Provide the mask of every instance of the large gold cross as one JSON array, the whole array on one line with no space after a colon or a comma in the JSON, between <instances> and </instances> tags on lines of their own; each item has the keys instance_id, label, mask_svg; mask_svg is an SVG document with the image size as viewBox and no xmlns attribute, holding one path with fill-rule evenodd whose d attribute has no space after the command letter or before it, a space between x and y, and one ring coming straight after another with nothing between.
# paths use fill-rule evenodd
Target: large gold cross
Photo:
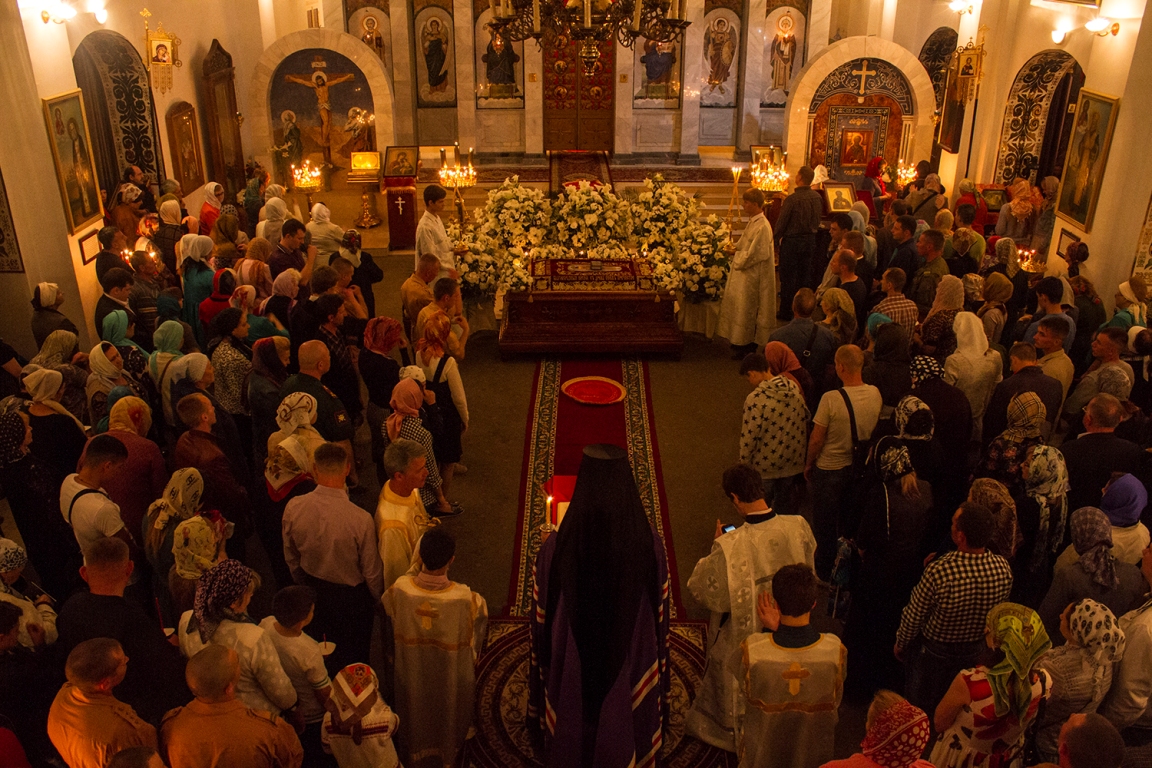
<instances>
[{"instance_id":1,"label":"large gold cross","mask_svg":"<svg viewBox=\"0 0 1152 768\"><path fill-rule=\"evenodd\" d=\"M861 70L855 70L851 72L851 74L860 76L860 89L859 93L862 97L865 93L867 77L877 75L877 70L868 70L868 60L864 58Z\"/></svg>"},{"instance_id":2,"label":"large gold cross","mask_svg":"<svg viewBox=\"0 0 1152 768\"><path fill-rule=\"evenodd\" d=\"M432 608L430 602L425 602L416 610L416 614L421 617L421 621L422 627L426 630L432 630L432 620L439 617L438 611Z\"/></svg>"},{"instance_id":3,"label":"large gold cross","mask_svg":"<svg viewBox=\"0 0 1152 768\"><path fill-rule=\"evenodd\" d=\"M788 670L782 673L782 678L788 681L789 692L793 697L799 694L801 686L801 681L811 676L811 672L805 669L797 662L793 662L790 666Z\"/></svg>"}]
</instances>

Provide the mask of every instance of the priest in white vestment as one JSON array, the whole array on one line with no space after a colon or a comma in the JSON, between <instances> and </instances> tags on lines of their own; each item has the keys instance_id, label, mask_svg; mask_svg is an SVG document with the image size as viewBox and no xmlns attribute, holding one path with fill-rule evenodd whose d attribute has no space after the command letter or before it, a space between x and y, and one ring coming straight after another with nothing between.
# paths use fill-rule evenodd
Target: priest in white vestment
<instances>
[{"instance_id":1,"label":"priest in white vestment","mask_svg":"<svg viewBox=\"0 0 1152 768\"><path fill-rule=\"evenodd\" d=\"M455 254L440 214L446 206L447 192L438 185L432 184L425 189L423 194L426 210L417 225L414 271L419 271L419 257L426 253L434 254L439 258L441 266L439 277L456 277Z\"/></svg>"},{"instance_id":2,"label":"priest in white vestment","mask_svg":"<svg viewBox=\"0 0 1152 768\"><path fill-rule=\"evenodd\" d=\"M401 438L391 442L386 449L383 463L389 478L382 488L375 516L379 552L383 566L385 588L389 587L417 561L417 543L424 532L438 523L429 517L420 499L419 490L427 479L426 455L424 447L416 441Z\"/></svg>"},{"instance_id":3,"label":"priest in white vestment","mask_svg":"<svg viewBox=\"0 0 1152 768\"><path fill-rule=\"evenodd\" d=\"M763 212L764 196L760 190L752 189L743 194L743 209L749 220L731 260L731 266L721 305L718 334L727 339L739 355L753 351L754 344L762 346L768 342L772 323L776 315L777 292L772 228Z\"/></svg>"},{"instance_id":4,"label":"priest in white vestment","mask_svg":"<svg viewBox=\"0 0 1152 768\"><path fill-rule=\"evenodd\" d=\"M744 519L744 525L724 534L717 520L717 535L710 554L698 562L688 581L688 587L695 598L712 612L709 631L710 646L703 681L686 719L686 730L690 735L721 749L736 752L736 720L742 710L738 678L728 662L743 640L762 629L756 608L757 593L766 591L768 583L780 567L798 563L813 567L816 542L807 522L800 515L776 515L765 503L762 478L754 468L741 464L726 470L722 482L724 491Z\"/></svg>"},{"instance_id":5,"label":"priest in white vestment","mask_svg":"<svg viewBox=\"0 0 1152 768\"><path fill-rule=\"evenodd\" d=\"M737 721L737 742L740 768L817 768L832 760L838 714L846 671L846 649L835 635L818 633L809 623L819 593L814 572L809 565L789 565L778 570L772 579L771 593L758 597L757 615L766 630L747 637L730 660L730 665L741 677L741 695L744 705Z\"/></svg>"},{"instance_id":6,"label":"priest in white vestment","mask_svg":"<svg viewBox=\"0 0 1152 768\"><path fill-rule=\"evenodd\" d=\"M473 718L475 686L475 664L486 637L487 611L485 599L465 585L450 581L447 574L455 552L455 540L440 527L429 530L420 540L421 571L403 575L386 591L381 601L392 623L395 656L395 686L394 705L403 727L401 732L402 762L408 768L449 768L455 765Z\"/></svg>"}]
</instances>

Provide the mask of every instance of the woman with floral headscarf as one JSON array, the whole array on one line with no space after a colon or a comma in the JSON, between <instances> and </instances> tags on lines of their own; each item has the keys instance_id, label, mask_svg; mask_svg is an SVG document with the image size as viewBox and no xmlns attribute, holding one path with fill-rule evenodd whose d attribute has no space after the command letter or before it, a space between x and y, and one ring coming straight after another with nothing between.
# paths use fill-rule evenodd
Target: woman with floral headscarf
<instances>
[{"instance_id":1,"label":"woman with floral headscarf","mask_svg":"<svg viewBox=\"0 0 1152 768\"><path fill-rule=\"evenodd\" d=\"M969 312L959 312L954 321L954 332L957 344L956 351L944 360L945 381L959 388L969 399L973 420L972 440L979 443L981 436L981 428L985 409L995 387L1002 379L1003 362L999 353L991 349L981 321L976 315Z\"/></svg>"},{"instance_id":2,"label":"woman with floral headscarf","mask_svg":"<svg viewBox=\"0 0 1152 768\"><path fill-rule=\"evenodd\" d=\"M175 611L169 587L169 575L174 565L173 547L175 532L179 524L199 513L204 486L203 478L196 468L182 468L173 473L162 493L149 507L141 525L141 530L144 553L152 568L153 593L159 602L165 625L171 627L183 611Z\"/></svg>"},{"instance_id":3,"label":"woman with floral headscarf","mask_svg":"<svg viewBox=\"0 0 1152 768\"><path fill-rule=\"evenodd\" d=\"M240 230L238 216L232 213L222 213L216 220L209 235L216 245L216 251L215 264L217 268L232 269L237 261L241 259L247 247L248 241L247 235Z\"/></svg>"},{"instance_id":4,"label":"woman with floral headscarf","mask_svg":"<svg viewBox=\"0 0 1152 768\"><path fill-rule=\"evenodd\" d=\"M331 688L331 707L324 717L321 732L322 744L335 758L340 768L396 768L400 764L393 741L400 719L387 705L380 694L378 680L372 668L366 664L354 664L346 667L336 675Z\"/></svg>"},{"instance_id":5,"label":"woman with floral headscarf","mask_svg":"<svg viewBox=\"0 0 1152 768\"><path fill-rule=\"evenodd\" d=\"M1013 598L1035 606L1047 590L1051 580L1053 564L1063 542L1068 522L1067 495L1069 488L1067 469L1062 454L1055 448L1045 445L1038 445L1030 448L1020 463L1022 484L1014 494L1018 522L1023 540L1013 567L1014 573Z\"/></svg>"},{"instance_id":6,"label":"woman with floral headscarf","mask_svg":"<svg viewBox=\"0 0 1152 768\"><path fill-rule=\"evenodd\" d=\"M202 188L203 202L199 216L199 235L206 236L210 235L217 219L221 214L225 190L221 184L214 182L209 182Z\"/></svg>"},{"instance_id":7,"label":"woman with floral headscarf","mask_svg":"<svg viewBox=\"0 0 1152 768\"><path fill-rule=\"evenodd\" d=\"M866 724L866 735L861 745L862 751L845 760L836 760L825 764L820 768L934 768L931 764L920 758L931 736L930 722L925 712L909 703L904 698L889 690L879 690L875 694L867 712Z\"/></svg>"},{"instance_id":8,"label":"woman with floral headscarf","mask_svg":"<svg viewBox=\"0 0 1152 768\"><path fill-rule=\"evenodd\" d=\"M1112 611L1103 604L1091 599L1083 599L1068 604L1059 617L1059 633L1066 642L1043 656L1037 665L1053 678L1053 692L1039 721L1035 737L1040 758L1055 764L1059 762L1058 745L1060 729L1072 714L1096 712L1111 685L1114 665L1123 659L1126 646L1126 637Z\"/></svg>"},{"instance_id":9,"label":"woman with floral headscarf","mask_svg":"<svg viewBox=\"0 0 1152 768\"><path fill-rule=\"evenodd\" d=\"M836 338L838 345L848 344L853 342L857 334L857 324L854 304L849 294L841 288L829 288L823 295L821 299L821 307L825 316L821 322L828 326Z\"/></svg>"},{"instance_id":10,"label":"woman with floral headscarf","mask_svg":"<svg viewBox=\"0 0 1152 768\"><path fill-rule=\"evenodd\" d=\"M289 327L290 315L296 303L296 298L299 292L301 273L295 269L287 269L280 273L273 282L272 295L261 304L259 313L270 318L274 317L282 326Z\"/></svg>"},{"instance_id":11,"label":"woman with floral headscarf","mask_svg":"<svg viewBox=\"0 0 1152 768\"><path fill-rule=\"evenodd\" d=\"M177 621L186 612L194 609L197 584L202 575L227 558L225 546L235 527L217 511L202 511L175 526L172 538L171 552L173 563L167 574L165 588L171 599L170 608Z\"/></svg>"},{"instance_id":12,"label":"woman with floral headscarf","mask_svg":"<svg viewBox=\"0 0 1152 768\"><path fill-rule=\"evenodd\" d=\"M992 513L995 523L995 529L987 548L991 552L1012 561L1019 546L1023 539L1017 524L1016 507L1015 502L1008 490L1001 482L988 478L977 478L972 483L966 500L988 509Z\"/></svg>"},{"instance_id":13,"label":"woman with floral headscarf","mask_svg":"<svg viewBox=\"0 0 1152 768\"><path fill-rule=\"evenodd\" d=\"M1009 403L1007 410L1007 428L990 442L976 471L976 477L989 477L1003 484L1015 498L1023 491L1023 481L1021 466L1027 459L1032 448L1044 445L1041 433L1046 414L1046 407L1035 392L1026 391L1014 396Z\"/></svg>"},{"instance_id":14,"label":"woman with floral headscarf","mask_svg":"<svg viewBox=\"0 0 1152 768\"><path fill-rule=\"evenodd\" d=\"M56 400L83 424L87 422L88 417L85 391L88 375L83 359L78 359L78 338L75 332L64 330L59 330L53 332L46 338L37 355L33 357L29 364L59 372L63 378L63 387L57 394Z\"/></svg>"},{"instance_id":15,"label":"woman with floral headscarf","mask_svg":"<svg viewBox=\"0 0 1152 768\"><path fill-rule=\"evenodd\" d=\"M254 238L248 244L240 260L233 265L237 278L238 285L249 286L255 289L258 301L262 302L272 295L273 283L270 271L266 262L273 252L273 244L263 238Z\"/></svg>"},{"instance_id":16,"label":"woman with floral headscarf","mask_svg":"<svg viewBox=\"0 0 1152 768\"><path fill-rule=\"evenodd\" d=\"M930 762L938 768L1004 768L1021 765L1028 727L1037 714L1041 699L1051 696L1052 684L1050 675L1037 664L1052 645L1038 614L1023 605L1006 602L994 607L988 614L985 634L988 647L993 651L995 663L982 664L959 673L935 711L934 724L940 735L931 753Z\"/></svg>"},{"instance_id":17,"label":"woman with floral headscarf","mask_svg":"<svg viewBox=\"0 0 1152 768\"><path fill-rule=\"evenodd\" d=\"M1143 483L1131 473L1115 477L1106 484L1099 508L1107 517L1111 526L1112 554L1118 562L1140 564L1143 551L1147 549L1152 538L1147 527L1139 520L1148 503L1148 495ZM1057 570L1077 562L1080 558L1074 546L1070 545L1058 556L1055 566Z\"/></svg>"},{"instance_id":18,"label":"woman with floral headscarf","mask_svg":"<svg viewBox=\"0 0 1152 768\"><path fill-rule=\"evenodd\" d=\"M26 412L15 410L0 415L0 482L14 520L45 588L51 594L62 598L83 585L77 570L82 563L80 552L71 528L60 513L60 487L63 479L41 459L29 451L32 433Z\"/></svg>"},{"instance_id":19,"label":"woman with floral headscarf","mask_svg":"<svg viewBox=\"0 0 1152 768\"><path fill-rule=\"evenodd\" d=\"M923 548L933 505L933 486L915 471L908 447L890 437L877 444L873 460L880 481L870 487L854 539L861 558L858 586L854 588L846 639L851 664L857 672L850 682L862 692L892 686L900 683L900 668L891 650L903 609L922 572Z\"/></svg>"},{"instance_id":20,"label":"woman with floral headscarf","mask_svg":"<svg viewBox=\"0 0 1152 768\"><path fill-rule=\"evenodd\" d=\"M451 516L456 509L444 496L437 460L434 450L432 434L426 429L420 417L420 410L424 404L424 387L413 378L402 378L395 387L390 403L391 413L384 423L384 435L389 443L400 438L413 440L421 444L425 449L426 465L428 476L423 487L419 491L421 500L431 516Z\"/></svg>"},{"instance_id":21,"label":"woman with floral headscarf","mask_svg":"<svg viewBox=\"0 0 1152 768\"><path fill-rule=\"evenodd\" d=\"M237 560L226 559L204 572L197 582L193 609L182 614L179 626L180 651L189 659L211 642L234 650L239 658L240 676L235 685L235 697L249 707L277 715L294 706L297 700L296 691L283 669L275 646L262 628L249 617L247 612L252 596L261 583L257 573Z\"/></svg>"},{"instance_id":22,"label":"woman with floral headscarf","mask_svg":"<svg viewBox=\"0 0 1152 768\"><path fill-rule=\"evenodd\" d=\"M136 397L146 398L146 390L128 373L124 369L123 359L118 349L112 344L106 341L94 346L89 354L89 364L90 372L86 386L90 419L94 424L108 415L108 404L109 394L114 387L123 386L129 388Z\"/></svg>"},{"instance_id":23,"label":"woman with floral headscarf","mask_svg":"<svg viewBox=\"0 0 1152 768\"><path fill-rule=\"evenodd\" d=\"M10 603L21 611L17 641L27 649L55 643L58 636L56 624L57 615L51 604L52 600L21 576L28 563L28 556L23 547L8 538L0 538L0 602Z\"/></svg>"},{"instance_id":24,"label":"woman with floral headscarf","mask_svg":"<svg viewBox=\"0 0 1152 768\"><path fill-rule=\"evenodd\" d=\"M464 387L457 361L448 352L451 323L447 315L441 312L431 316L424 325L422 338L416 341L416 363L424 372L427 389L436 393L437 409L443 418L441 428L433 433L435 453L440 465L440 473L443 480L443 491L446 495L454 473L454 466L462 457L462 447L461 438L469 423L469 411Z\"/></svg>"},{"instance_id":25,"label":"woman with floral headscarf","mask_svg":"<svg viewBox=\"0 0 1152 768\"><path fill-rule=\"evenodd\" d=\"M1039 192L1025 179L1017 178L1008 189L1009 202L999 212L995 233L1000 236L1012 238L1018 247L1029 248L1037 222L1041 201Z\"/></svg>"},{"instance_id":26,"label":"woman with floral headscarf","mask_svg":"<svg viewBox=\"0 0 1152 768\"><path fill-rule=\"evenodd\" d=\"M1073 546L1080 556L1078 562L1055 569L1051 585L1038 610L1046 626L1054 632L1059 625L1061 611L1070 603L1083 599L1092 599L1105 605L1117 617L1137 607L1143 602L1148 587L1137 565L1117 561L1112 553L1111 524L1103 512L1095 507L1084 507L1072 513L1071 522Z\"/></svg>"}]
</instances>

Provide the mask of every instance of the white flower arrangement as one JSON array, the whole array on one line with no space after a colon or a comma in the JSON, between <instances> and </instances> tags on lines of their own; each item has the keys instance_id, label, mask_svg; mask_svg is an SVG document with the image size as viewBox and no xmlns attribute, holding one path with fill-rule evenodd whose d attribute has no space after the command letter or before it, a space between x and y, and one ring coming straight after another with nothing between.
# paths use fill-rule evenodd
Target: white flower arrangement
<instances>
[{"instance_id":1,"label":"white flower arrangement","mask_svg":"<svg viewBox=\"0 0 1152 768\"><path fill-rule=\"evenodd\" d=\"M501 186L489 192L483 212L477 212L478 224L477 229L498 242L506 249L515 246L528 247L540 245L549 236L553 207L542 190L521 186L517 175L504 180Z\"/></svg>"},{"instance_id":2,"label":"white flower arrangement","mask_svg":"<svg viewBox=\"0 0 1152 768\"><path fill-rule=\"evenodd\" d=\"M683 239L688 236L699 215L699 206L697 200L675 184L666 181L658 174L645 180L643 189L632 204L633 230L639 250L651 252L662 246L673 252L679 251Z\"/></svg>"},{"instance_id":3,"label":"white flower arrangement","mask_svg":"<svg viewBox=\"0 0 1152 768\"><path fill-rule=\"evenodd\" d=\"M554 209L553 221L556 228L556 241L574 251L583 251L586 255L598 258L620 258L607 255L622 250L631 233L632 227L629 205L605 186L594 187L588 181L581 181L578 185L567 186L559 198L559 206ZM593 251L600 252L595 257Z\"/></svg>"},{"instance_id":4,"label":"white flower arrangement","mask_svg":"<svg viewBox=\"0 0 1152 768\"><path fill-rule=\"evenodd\" d=\"M649 250L641 251L641 256L647 258L653 269L653 277L658 289L671 292L680 290L684 282L684 276L678 259L675 252L658 243Z\"/></svg>"},{"instance_id":5,"label":"white flower arrangement","mask_svg":"<svg viewBox=\"0 0 1152 768\"><path fill-rule=\"evenodd\" d=\"M500 288L508 292L525 291L531 286L531 263L534 255L517 246L501 250L504 257L500 263L498 284Z\"/></svg>"},{"instance_id":6,"label":"white flower arrangement","mask_svg":"<svg viewBox=\"0 0 1152 768\"><path fill-rule=\"evenodd\" d=\"M458 274L462 297L467 299L491 297L495 295L499 279L498 243L478 228L462 228L457 222L450 222L445 229L449 239L456 246L456 270Z\"/></svg>"},{"instance_id":7,"label":"white flower arrangement","mask_svg":"<svg viewBox=\"0 0 1152 768\"><path fill-rule=\"evenodd\" d=\"M730 255L726 249L729 241L729 230L726 224L714 214L702 222L695 223L686 239L681 253L680 270L682 278L682 288L686 300L694 302L714 301L722 297L730 266Z\"/></svg>"}]
</instances>

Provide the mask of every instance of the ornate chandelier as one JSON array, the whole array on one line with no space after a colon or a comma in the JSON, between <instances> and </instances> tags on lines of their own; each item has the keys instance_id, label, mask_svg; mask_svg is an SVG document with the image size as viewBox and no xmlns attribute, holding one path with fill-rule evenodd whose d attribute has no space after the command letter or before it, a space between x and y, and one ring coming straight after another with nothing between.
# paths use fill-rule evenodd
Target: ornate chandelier
<instances>
[{"instance_id":1,"label":"ornate chandelier","mask_svg":"<svg viewBox=\"0 0 1152 768\"><path fill-rule=\"evenodd\" d=\"M636 39L640 37L659 43L672 42L680 38L690 22L684 20L683 0L489 0L494 17L491 23L494 34L505 41L514 42L529 39L555 41L559 39L581 41L579 55L586 75L591 75L600 56L599 43L614 38L627 48L634 48Z\"/></svg>"}]
</instances>

